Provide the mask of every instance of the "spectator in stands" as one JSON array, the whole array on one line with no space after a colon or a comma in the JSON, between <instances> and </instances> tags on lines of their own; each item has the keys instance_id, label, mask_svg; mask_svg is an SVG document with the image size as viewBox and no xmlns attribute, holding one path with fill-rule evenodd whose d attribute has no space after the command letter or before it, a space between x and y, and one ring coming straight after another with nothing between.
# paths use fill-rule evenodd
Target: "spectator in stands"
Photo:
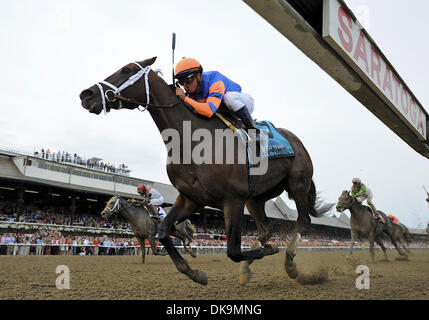
<instances>
[{"instance_id":1,"label":"spectator in stands","mask_svg":"<svg viewBox=\"0 0 429 320\"><path fill-rule=\"evenodd\" d=\"M36 255L42 255L43 251L43 242L40 236L37 236L36 241Z\"/></svg>"}]
</instances>

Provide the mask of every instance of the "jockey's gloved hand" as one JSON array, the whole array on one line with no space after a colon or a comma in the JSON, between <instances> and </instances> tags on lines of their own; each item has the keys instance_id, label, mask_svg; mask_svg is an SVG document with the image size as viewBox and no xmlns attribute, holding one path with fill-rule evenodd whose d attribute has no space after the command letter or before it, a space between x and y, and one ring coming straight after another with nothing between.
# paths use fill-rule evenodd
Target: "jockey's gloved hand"
<instances>
[{"instance_id":1,"label":"jockey's gloved hand","mask_svg":"<svg viewBox=\"0 0 429 320\"><path fill-rule=\"evenodd\" d=\"M143 197L143 201L148 204L150 203L150 196L147 196L147 195Z\"/></svg>"}]
</instances>

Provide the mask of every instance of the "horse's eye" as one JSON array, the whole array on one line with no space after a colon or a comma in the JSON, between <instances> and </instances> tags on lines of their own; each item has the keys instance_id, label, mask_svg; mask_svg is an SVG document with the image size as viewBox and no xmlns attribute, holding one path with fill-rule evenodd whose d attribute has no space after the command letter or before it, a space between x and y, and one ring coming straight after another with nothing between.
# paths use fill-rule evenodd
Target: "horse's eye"
<instances>
[{"instance_id":1,"label":"horse's eye","mask_svg":"<svg viewBox=\"0 0 429 320\"><path fill-rule=\"evenodd\" d=\"M123 68L121 72L125 74L130 72L131 71L130 68L126 67L124 68Z\"/></svg>"}]
</instances>

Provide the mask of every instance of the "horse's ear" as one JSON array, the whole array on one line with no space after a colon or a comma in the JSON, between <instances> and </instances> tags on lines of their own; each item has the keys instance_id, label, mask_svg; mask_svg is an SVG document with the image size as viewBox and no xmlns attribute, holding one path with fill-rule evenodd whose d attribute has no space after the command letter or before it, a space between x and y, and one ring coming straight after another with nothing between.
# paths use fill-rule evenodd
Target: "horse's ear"
<instances>
[{"instance_id":1,"label":"horse's ear","mask_svg":"<svg viewBox=\"0 0 429 320\"><path fill-rule=\"evenodd\" d=\"M153 64L156 60L157 58L156 56L145 60L144 60L141 62L140 63L142 66L143 67L149 66Z\"/></svg>"}]
</instances>

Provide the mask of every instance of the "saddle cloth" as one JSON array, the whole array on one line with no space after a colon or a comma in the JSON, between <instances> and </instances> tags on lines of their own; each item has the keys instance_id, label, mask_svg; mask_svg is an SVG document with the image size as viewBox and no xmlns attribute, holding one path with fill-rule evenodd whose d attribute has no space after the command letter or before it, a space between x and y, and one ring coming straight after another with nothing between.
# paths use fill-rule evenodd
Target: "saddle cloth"
<instances>
[{"instance_id":1,"label":"saddle cloth","mask_svg":"<svg viewBox=\"0 0 429 320\"><path fill-rule=\"evenodd\" d=\"M264 141L265 143L260 143L257 147L258 150L252 150L251 145L248 144L248 137L244 129L245 127L236 115L221 104L218 112L214 114L230 128L230 129L239 134L241 139L246 146L248 158L248 166L251 167L258 165L254 161L258 152L259 151L259 159L258 163L268 157L268 159L291 157L295 156L294 151L289 141L282 135L278 131L272 123L266 120L255 122L257 127L261 130L261 134L265 135L267 139L261 139L261 142Z\"/></svg>"},{"instance_id":2,"label":"saddle cloth","mask_svg":"<svg viewBox=\"0 0 429 320\"><path fill-rule=\"evenodd\" d=\"M256 148L260 150L256 150L254 144L252 150L252 144L247 144L248 164L249 167L257 166L263 160L267 157L270 159L275 159L295 156L294 151L289 141L285 137L281 135L270 121L265 120L256 122L256 125L265 139L261 137L261 141ZM243 142L246 143L247 141L247 136L242 130L238 130L238 131ZM256 155L259 151L259 159L255 164Z\"/></svg>"}]
</instances>

